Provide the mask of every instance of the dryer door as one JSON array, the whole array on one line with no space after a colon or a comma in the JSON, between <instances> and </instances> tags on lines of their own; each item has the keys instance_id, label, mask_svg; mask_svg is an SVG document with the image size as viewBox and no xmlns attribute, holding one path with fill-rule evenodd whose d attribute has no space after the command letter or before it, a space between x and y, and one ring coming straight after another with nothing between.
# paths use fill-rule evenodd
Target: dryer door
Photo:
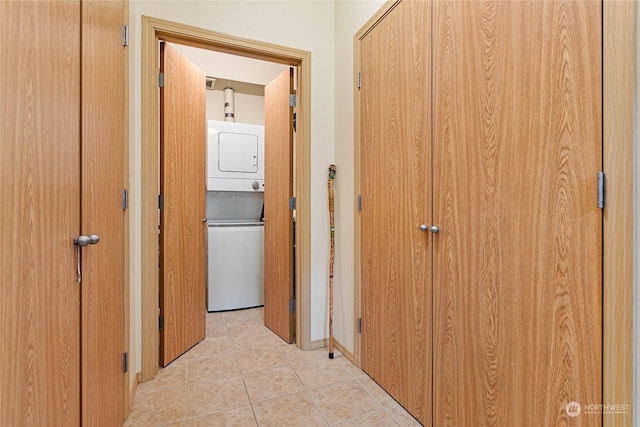
<instances>
[{"instance_id":1,"label":"dryer door","mask_svg":"<svg viewBox=\"0 0 640 427\"><path fill-rule=\"evenodd\" d=\"M238 133L220 132L218 135L218 167L220 172L237 173L258 173L258 137L255 135Z\"/></svg>"}]
</instances>

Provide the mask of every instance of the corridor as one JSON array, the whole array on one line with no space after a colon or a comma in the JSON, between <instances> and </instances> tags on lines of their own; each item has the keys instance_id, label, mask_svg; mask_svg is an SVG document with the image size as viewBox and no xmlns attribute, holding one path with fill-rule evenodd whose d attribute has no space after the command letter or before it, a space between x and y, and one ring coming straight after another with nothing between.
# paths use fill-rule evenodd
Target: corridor
<instances>
[{"instance_id":1,"label":"corridor","mask_svg":"<svg viewBox=\"0 0 640 427\"><path fill-rule=\"evenodd\" d=\"M301 351L293 345L288 345L263 325L263 308L207 314L207 338L158 373L154 380L138 384L131 413L124 426L322 426L333 425L348 426L420 426L415 420L365 373L336 351L334 360L329 360L327 348L309 351Z\"/></svg>"}]
</instances>

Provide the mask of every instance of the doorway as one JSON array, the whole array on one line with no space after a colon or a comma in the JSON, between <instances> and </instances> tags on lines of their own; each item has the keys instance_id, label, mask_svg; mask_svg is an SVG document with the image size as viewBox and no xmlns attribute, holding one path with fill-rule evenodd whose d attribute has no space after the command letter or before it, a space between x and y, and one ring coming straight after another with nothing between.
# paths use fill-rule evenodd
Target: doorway
<instances>
[{"instance_id":1,"label":"doorway","mask_svg":"<svg viewBox=\"0 0 640 427\"><path fill-rule=\"evenodd\" d=\"M204 338L205 308L209 311L230 310L262 305L262 286L264 282L264 324L288 343L293 343L294 323L289 304L293 299L293 212L288 203L293 194L293 137L292 108L290 100L293 67L171 43L161 42L160 47L160 70L163 83L160 89L160 188L163 202L160 211L160 304L160 365L165 366Z\"/></svg>"},{"instance_id":2,"label":"doorway","mask_svg":"<svg viewBox=\"0 0 640 427\"><path fill-rule=\"evenodd\" d=\"M157 72L158 56L157 45L159 40L283 64L297 68L297 108L295 168L294 182L297 189L296 212L296 233L297 237L295 269L296 315L297 346L303 349L310 348L310 132L310 56L309 52L247 39L242 39L202 29L155 18L142 17L142 227L142 354L141 381L150 380L156 375L158 368L158 266L157 214L158 178L159 102L157 91Z\"/></svg>"}]
</instances>

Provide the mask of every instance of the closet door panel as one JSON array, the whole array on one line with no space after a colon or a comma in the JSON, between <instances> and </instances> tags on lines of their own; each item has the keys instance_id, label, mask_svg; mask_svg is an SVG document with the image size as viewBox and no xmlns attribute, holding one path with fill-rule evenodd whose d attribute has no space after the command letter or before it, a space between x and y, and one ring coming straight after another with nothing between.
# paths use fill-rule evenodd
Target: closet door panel
<instances>
[{"instance_id":1,"label":"closet door panel","mask_svg":"<svg viewBox=\"0 0 640 427\"><path fill-rule=\"evenodd\" d=\"M123 370L124 334L124 211L122 205L122 197L125 156L123 139L125 134L125 48L122 44L122 30L125 8L124 0L112 1L82 1L82 148L81 229L83 234L98 234L100 243L83 248L82 312L82 424L87 426L96 425L120 425L124 420L124 374Z\"/></svg>"},{"instance_id":2,"label":"closet door panel","mask_svg":"<svg viewBox=\"0 0 640 427\"><path fill-rule=\"evenodd\" d=\"M205 73L176 50L170 43L162 42L161 49L160 70L164 73L164 85L160 91L160 185L165 204L160 211L160 313L165 322L160 332L160 363L164 367L205 338L206 320L206 278L205 251L206 225L201 221L205 216L206 178L205 160L206 122Z\"/></svg>"},{"instance_id":3,"label":"closet door panel","mask_svg":"<svg viewBox=\"0 0 640 427\"><path fill-rule=\"evenodd\" d=\"M434 425L509 425L530 426L566 424L599 425L602 417L584 412L584 405L601 402L602 334L601 330L602 212L596 205L596 172L601 169L601 5L597 2L476 2L434 2L434 221L441 229L434 242ZM565 409L572 400L583 405L583 413L572 419Z\"/></svg>"},{"instance_id":4,"label":"closet door panel","mask_svg":"<svg viewBox=\"0 0 640 427\"><path fill-rule=\"evenodd\" d=\"M79 233L80 215L80 1L0 1L0 88L0 183L0 323L3 329L0 344L0 426L80 425L80 286L76 281L76 253L73 242Z\"/></svg>"},{"instance_id":5,"label":"closet door panel","mask_svg":"<svg viewBox=\"0 0 640 427\"><path fill-rule=\"evenodd\" d=\"M264 104L265 108L265 173L264 216L266 220L264 224L264 324L287 343L293 343L295 339L295 314L289 310L289 303L294 300L294 253L293 249L294 235L294 224L292 211L288 206L288 199L294 195L293 180L293 157L294 149L293 126L293 109L289 103L289 95L293 93L293 68L285 70L265 86Z\"/></svg>"},{"instance_id":6,"label":"closet door panel","mask_svg":"<svg viewBox=\"0 0 640 427\"><path fill-rule=\"evenodd\" d=\"M431 232L420 231L420 225L431 223L431 158L430 145L431 125L430 32L430 4L426 2L401 2L361 40L361 115L362 155L361 159L362 205L362 367L368 374L423 423L431 424Z\"/></svg>"}]
</instances>

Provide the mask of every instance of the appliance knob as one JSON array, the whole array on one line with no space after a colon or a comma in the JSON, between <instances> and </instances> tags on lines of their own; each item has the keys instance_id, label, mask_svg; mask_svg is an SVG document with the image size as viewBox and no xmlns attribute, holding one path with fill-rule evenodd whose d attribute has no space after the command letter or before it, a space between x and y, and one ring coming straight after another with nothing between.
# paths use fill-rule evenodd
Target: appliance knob
<instances>
[{"instance_id":1,"label":"appliance knob","mask_svg":"<svg viewBox=\"0 0 640 427\"><path fill-rule=\"evenodd\" d=\"M255 190L258 190L259 189L259 185L258 181L254 181L252 184L252 188Z\"/></svg>"}]
</instances>

